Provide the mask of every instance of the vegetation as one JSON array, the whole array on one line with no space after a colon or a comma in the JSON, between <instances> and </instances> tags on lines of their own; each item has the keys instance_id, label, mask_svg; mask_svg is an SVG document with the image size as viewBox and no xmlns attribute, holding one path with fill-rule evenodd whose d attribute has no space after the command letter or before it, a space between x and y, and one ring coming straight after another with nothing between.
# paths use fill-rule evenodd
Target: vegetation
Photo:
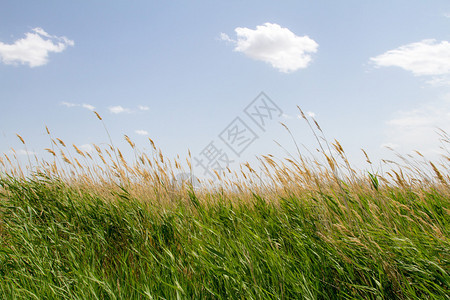
<instances>
[{"instance_id":1,"label":"vegetation","mask_svg":"<svg viewBox=\"0 0 450 300\"><path fill-rule=\"evenodd\" d=\"M120 151L111 145L106 150L96 146L96 154L84 152L74 146L73 156L63 141L52 137L49 131L53 160L30 162L28 167L21 167L5 154L0 158L0 294L2 299L308 299L449 299L449 217L450 197L449 156L443 155L441 162L407 161L402 165L395 165L385 174L368 173L359 174L351 168L340 143L323 144L321 159L308 158L299 153L280 161L269 155L261 157L261 168L265 174L264 178L249 165L244 165L240 173L219 174L221 184L197 189L187 184L180 186L171 181L173 174L182 170L180 160L169 161L153 144L153 155L138 152L131 140L125 137L135 152L136 160L132 165L127 163ZM442 133L443 145L449 145L448 135ZM316 124L313 134L321 137L320 127Z\"/></svg>"}]
</instances>

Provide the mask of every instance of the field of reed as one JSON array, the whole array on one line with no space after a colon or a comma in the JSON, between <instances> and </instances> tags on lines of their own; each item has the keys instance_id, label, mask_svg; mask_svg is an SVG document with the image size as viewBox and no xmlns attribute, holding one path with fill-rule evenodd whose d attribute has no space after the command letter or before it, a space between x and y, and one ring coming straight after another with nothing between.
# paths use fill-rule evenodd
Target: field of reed
<instances>
[{"instance_id":1,"label":"field of reed","mask_svg":"<svg viewBox=\"0 0 450 300\"><path fill-rule=\"evenodd\" d=\"M151 153L141 152L129 137L124 136L134 152L135 160L130 163L112 143L102 148L94 144L95 152L86 152L55 137L47 130L51 145L46 150L53 158L45 160L30 156L27 163L19 162L14 152L0 156L0 295L2 299L450 299L450 249L449 236L450 214L450 154L446 148L450 143L449 135L442 131L441 137L444 153L438 161L429 161L419 152L415 158L399 156L399 162L383 161L390 168L381 174L373 170L362 172L353 169L340 143L325 141L320 125L304 116L317 140L319 152L317 157L299 151L285 158L276 158L270 154L260 157L258 166L242 165L239 171L226 170L215 183L203 181L200 188L195 188L188 182L181 184L172 180L177 173L191 171L191 158L166 159L150 138ZM26 150L26 140L17 135ZM376 165L366 156L369 166Z\"/></svg>"}]
</instances>

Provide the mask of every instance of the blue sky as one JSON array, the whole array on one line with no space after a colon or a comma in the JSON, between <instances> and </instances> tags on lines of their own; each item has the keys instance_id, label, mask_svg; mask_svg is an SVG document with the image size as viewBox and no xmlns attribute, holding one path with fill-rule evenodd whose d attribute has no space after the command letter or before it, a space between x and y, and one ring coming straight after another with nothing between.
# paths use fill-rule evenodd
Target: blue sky
<instances>
[{"instance_id":1,"label":"blue sky","mask_svg":"<svg viewBox=\"0 0 450 300\"><path fill-rule=\"evenodd\" d=\"M291 130L297 142L312 150L317 146L305 122L299 119L297 105L319 122L329 140L338 139L354 163L364 168L362 147L375 159L393 156L383 147L387 145L402 153L417 149L432 157L440 151L436 127L450 131L450 1L436 1L166 1L19 1L2 1L0 17L0 152L8 153L11 147L17 150L24 149L15 134L19 133L27 142L28 150L46 158L45 148L51 146L45 130L46 124L54 136L88 150L90 144L108 143L103 126L91 111L96 110L103 118L116 146L128 149L122 135L126 134L144 151L151 149L147 137L152 138L168 157L185 156L188 148L197 157L212 141L236 163L254 159L255 155L270 153L283 158L284 153L274 140L293 153L295 148L289 135L279 122L285 123ZM238 156L218 136L237 116L259 136ZM282 110L282 115L275 114L263 131L243 111L262 91Z\"/></svg>"}]
</instances>

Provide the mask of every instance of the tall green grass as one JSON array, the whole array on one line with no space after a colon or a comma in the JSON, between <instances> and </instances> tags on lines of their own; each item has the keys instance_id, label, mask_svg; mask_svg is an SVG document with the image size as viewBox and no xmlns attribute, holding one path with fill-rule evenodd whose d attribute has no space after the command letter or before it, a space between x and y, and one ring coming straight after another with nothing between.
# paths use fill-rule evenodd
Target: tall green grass
<instances>
[{"instance_id":1,"label":"tall green grass","mask_svg":"<svg viewBox=\"0 0 450 300\"><path fill-rule=\"evenodd\" d=\"M266 171L265 180L250 166L245 164L240 176L228 181L221 177L221 186L198 189L185 185L181 187L171 184L172 163L155 148L151 156L138 152L128 139L135 152L136 162L130 166L117 148L97 149L97 158L74 147L77 154L70 154L64 142L52 139L53 160L29 167L30 175L13 164L6 154L0 161L0 298L5 299L449 299L450 245L449 241L450 207L450 179L448 173L449 157L444 155L439 163L410 163L391 170L382 176L373 172L358 175L350 166L339 142L331 145L337 152L322 151L323 161L308 159L301 154L280 161L269 155L261 158L261 169ZM175 169L180 169L179 162L174 160Z\"/></svg>"},{"instance_id":2,"label":"tall green grass","mask_svg":"<svg viewBox=\"0 0 450 300\"><path fill-rule=\"evenodd\" d=\"M256 194L244 202L230 201L219 194L212 195L217 200L212 205L198 199L193 191L187 199L179 199L169 210L133 198L124 190L107 201L86 191L82 191L54 178L39 177L27 180L2 178L0 244L0 293L4 299L176 299L338 299L342 298L375 299L447 299L449 290L449 197L439 190L409 191L393 187L382 192L346 195L350 210L344 210L343 195L324 193L306 194L302 197L283 197L274 202Z\"/></svg>"}]
</instances>

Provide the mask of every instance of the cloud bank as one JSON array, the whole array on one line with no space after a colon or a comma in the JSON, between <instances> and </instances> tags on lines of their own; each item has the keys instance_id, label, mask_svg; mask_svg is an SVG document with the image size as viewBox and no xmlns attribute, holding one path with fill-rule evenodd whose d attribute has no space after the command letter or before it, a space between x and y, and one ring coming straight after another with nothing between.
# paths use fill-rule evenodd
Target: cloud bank
<instances>
[{"instance_id":1,"label":"cloud bank","mask_svg":"<svg viewBox=\"0 0 450 300\"><path fill-rule=\"evenodd\" d=\"M308 66L312 60L311 54L316 53L319 45L312 39L307 36L298 36L288 29L272 23L267 23L257 26L255 30L243 27L237 27L235 30L237 36L237 40L231 39L226 33L221 33L221 39L235 44L234 51L243 53L250 58L266 62L279 71L285 73L293 72Z\"/></svg>"},{"instance_id":2,"label":"cloud bank","mask_svg":"<svg viewBox=\"0 0 450 300\"><path fill-rule=\"evenodd\" d=\"M74 46L74 41L70 40L63 36L59 37L50 35L41 28L33 28L32 31L25 34L25 38L19 39L11 44L6 44L0 41L0 59L4 64L11 65L23 64L33 68L34 67L42 66L48 63L48 57L50 52L59 53L65 50L69 46Z\"/></svg>"}]
</instances>

